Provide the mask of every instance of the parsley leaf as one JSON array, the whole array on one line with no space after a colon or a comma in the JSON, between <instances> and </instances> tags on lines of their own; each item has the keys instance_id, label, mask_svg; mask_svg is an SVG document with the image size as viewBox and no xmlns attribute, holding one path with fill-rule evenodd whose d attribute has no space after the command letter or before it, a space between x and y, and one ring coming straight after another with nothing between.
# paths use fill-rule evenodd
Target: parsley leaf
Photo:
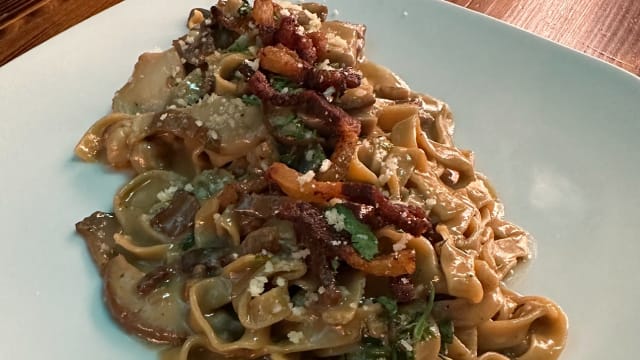
<instances>
[{"instance_id":1,"label":"parsley leaf","mask_svg":"<svg viewBox=\"0 0 640 360\"><path fill-rule=\"evenodd\" d=\"M391 353L392 350L382 342L382 340L371 337L366 336L362 338L360 347L357 352L350 353L345 355L342 359L349 360L359 360L382 359L387 359Z\"/></svg>"},{"instance_id":2,"label":"parsley leaf","mask_svg":"<svg viewBox=\"0 0 640 360\"><path fill-rule=\"evenodd\" d=\"M350 234L353 247L365 260L372 260L378 253L378 240L368 226L360 222L353 214L350 209L340 204L339 204L334 207L340 215L344 218L344 229Z\"/></svg>"},{"instance_id":3,"label":"parsley leaf","mask_svg":"<svg viewBox=\"0 0 640 360\"><path fill-rule=\"evenodd\" d=\"M313 130L306 127L300 118L299 118L294 114L288 114L290 115L277 116L271 117L269 120L277 132L280 136L289 137L300 140L303 139L308 139L312 138L316 136L316 132Z\"/></svg>"},{"instance_id":4,"label":"parsley leaf","mask_svg":"<svg viewBox=\"0 0 640 360\"><path fill-rule=\"evenodd\" d=\"M424 311L418 319L415 327L413 333L413 341L418 342L426 338L425 333L428 335L428 332L424 331L427 329L429 316L433 308L435 299L435 290L434 286L432 282L430 282L429 292L429 296L427 304Z\"/></svg>"},{"instance_id":5,"label":"parsley leaf","mask_svg":"<svg viewBox=\"0 0 640 360\"><path fill-rule=\"evenodd\" d=\"M227 51L232 52L243 52L247 50L249 46L249 38L245 35L240 35L227 49Z\"/></svg>"},{"instance_id":6,"label":"parsley leaf","mask_svg":"<svg viewBox=\"0 0 640 360\"><path fill-rule=\"evenodd\" d=\"M398 310L398 306L396 300L390 298L385 296L381 296L376 299L376 302L380 303L386 310L389 314L389 315L394 316L397 314Z\"/></svg>"},{"instance_id":7,"label":"parsley leaf","mask_svg":"<svg viewBox=\"0 0 640 360\"><path fill-rule=\"evenodd\" d=\"M242 3L238 10L238 14L241 16L246 16L252 9L251 5L250 5L248 0L242 0Z\"/></svg>"},{"instance_id":8,"label":"parsley leaf","mask_svg":"<svg viewBox=\"0 0 640 360\"><path fill-rule=\"evenodd\" d=\"M270 78L270 84L275 90L279 92L284 92L286 88L288 93L296 93L302 91L296 83L287 78L282 76L275 75Z\"/></svg>"},{"instance_id":9,"label":"parsley leaf","mask_svg":"<svg viewBox=\"0 0 640 360\"><path fill-rule=\"evenodd\" d=\"M437 323L438 325L441 337L441 351L439 352L446 354L448 345L453 343L454 337L454 323L450 320L445 320Z\"/></svg>"},{"instance_id":10,"label":"parsley leaf","mask_svg":"<svg viewBox=\"0 0 640 360\"><path fill-rule=\"evenodd\" d=\"M188 236L185 240L184 239L181 245L181 249L184 251L188 250L194 246L195 246L195 239L193 233L189 234Z\"/></svg>"},{"instance_id":11,"label":"parsley leaf","mask_svg":"<svg viewBox=\"0 0 640 360\"><path fill-rule=\"evenodd\" d=\"M260 98L253 94L245 94L241 96L241 100L247 105L252 106L259 106L262 104Z\"/></svg>"}]
</instances>

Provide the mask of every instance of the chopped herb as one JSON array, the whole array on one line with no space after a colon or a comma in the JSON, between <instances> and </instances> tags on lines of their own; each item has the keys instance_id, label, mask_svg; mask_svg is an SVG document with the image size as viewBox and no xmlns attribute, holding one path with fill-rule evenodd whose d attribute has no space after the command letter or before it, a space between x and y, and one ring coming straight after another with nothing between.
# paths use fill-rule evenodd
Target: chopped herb
<instances>
[{"instance_id":1,"label":"chopped herb","mask_svg":"<svg viewBox=\"0 0 640 360\"><path fill-rule=\"evenodd\" d=\"M284 163L302 173L306 173L310 170L318 170L326 158L323 148L318 144L313 144L305 147L295 146L288 147L282 146L279 150L280 155L279 157L279 161Z\"/></svg>"},{"instance_id":2,"label":"chopped herb","mask_svg":"<svg viewBox=\"0 0 640 360\"><path fill-rule=\"evenodd\" d=\"M247 50L248 50L249 44L249 38L245 35L240 35L227 49L227 51L232 52L243 52Z\"/></svg>"},{"instance_id":3,"label":"chopped herb","mask_svg":"<svg viewBox=\"0 0 640 360\"><path fill-rule=\"evenodd\" d=\"M340 265L340 262L338 258L336 257L334 257L331 261L332 270L337 271Z\"/></svg>"},{"instance_id":4,"label":"chopped herb","mask_svg":"<svg viewBox=\"0 0 640 360\"><path fill-rule=\"evenodd\" d=\"M438 322L438 327L440 332L441 340L441 348L440 352L446 355L448 345L452 344L454 339L454 326L453 321L449 320L446 320Z\"/></svg>"},{"instance_id":5,"label":"chopped herb","mask_svg":"<svg viewBox=\"0 0 640 360\"><path fill-rule=\"evenodd\" d=\"M252 9L251 5L250 5L248 0L242 0L242 3L238 10L238 14L241 16L245 16L249 14L249 13Z\"/></svg>"},{"instance_id":6,"label":"chopped herb","mask_svg":"<svg viewBox=\"0 0 640 360\"><path fill-rule=\"evenodd\" d=\"M390 298L385 296L381 296L376 299L376 302L380 303L386 310L389 314L389 315L394 316L397 314L398 310L398 306L396 300Z\"/></svg>"},{"instance_id":7,"label":"chopped herb","mask_svg":"<svg viewBox=\"0 0 640 360\"><path fill-rule=\"evenodd\" d=\"M362 339L360 347L356 352L350 353L343 356L342 359L347 360L359 360L382 359L387 359L391 354L392 349L388 346L384 344L382 340L371 337L364 336Z\"/></svg>"},{"instance_id":8,"label":"chopped herb","mask_svg":"<svg viewBox=\"0 0 640 360\"><path fill-rule=\"evenodd\" d=\"M275 90L279 92L284 92L286 88L288 93L296 93L302 91L298 86L298 85L289 79L285 77L276 75L270 78L270 83Z\"/></svg>"},{"instance_id":9,"label":"chopped herb","mask_svg":"<svg viewBox=\"0 0 640 360\"><path fill-rule=\"evenodd\" d=\"M229 172L223 169L213 169L209 170L205 170L195 177L191 182L193 189L192 193L200 200L208 199L216 195L228 184L236 181L235 177Z\"/></svg>"},{"instance_id":10,"label":"chopped herb","mask_svg":"<svg viewBox=\"0 0 640 360\"><path fill-rule=\"evenodd\" d=\"M171 91L171 105L175 105L178 107L184 107L192 105L198 102L206 93L203 85L204 79L201 69L197 68L187 75L184 80L176 84Z\"/></svg>"},{"instance_id":11,"label":"chopped herb","mask_svg":"<svg viewBox=\"0 0 640 360\"><path fill-rule=\"evenodd\" d=\"M344 228L351 236L352 245L359 254L366 260L372 260L378 253L378 240L369 227L359 221L348 208L343 205L339 204L334 207L340 215L344 216Z\"/></svg>"},{"instance_id":12,"label":"chopped herb","mask_svg":"<svg viewBox=\"0 0 640 360\"><path fill-rule=\"evenodd\" d=\"M247 105L252 106L259 106L262 104L260 98L253 94L245 94L241 96L241 100Z\"/></svg>"},{"instance_id":13,"label":"chopped herb","mask_svg":"<svg viewBox=\"0 0 640 360\"><path fill-rule=\"evenodd\" d=\"M298 140L315 138L313 137L317 136L315 131L306 127L300 118L299 118L294 114L288 114L290 115L275 116L270 118L269 120L279 135L285 137L291 137Z\"/></svg>"},{"instance_id":14,"label":"chopped herb","mask_svg":"<svg viewBox=\"0 0 640 360\"><path fill-rule=\"evenodd\" d=\"M188 250L194 246L195 244L195 238L193 234L189 234L187 238L182 242L181 249L184 251Z\"/></svg>"},{"instance_id":15,"label":"chopped herb","mask_svg":"<svg viewBox=\"0 0 640 360\"><path fill-rule=\"evenodd\" d=\"M424 311L417 321L413 333L413 339L414 343L425 339L428 334L425 330L427 329L428 321L430 315L433 308L434 303L435 299L435 289L433 283L430 283L429 292L429 298L426 306Z\"/></svg>"}]
</instances>

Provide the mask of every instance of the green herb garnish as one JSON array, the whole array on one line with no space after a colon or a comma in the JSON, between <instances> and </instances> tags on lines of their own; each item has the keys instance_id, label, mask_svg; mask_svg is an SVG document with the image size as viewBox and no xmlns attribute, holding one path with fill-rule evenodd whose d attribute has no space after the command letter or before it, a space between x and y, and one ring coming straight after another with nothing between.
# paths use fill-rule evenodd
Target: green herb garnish
<instances>
[{"instance_id":1,"label":"green herb garnish","mask_svg":"<svg viewBox=\"0 0 640 360\"><path fill-rule=\"evenodd\" d=\"M242 3L238 10L238 14L241 16L246 16L252 9L251 5L250 5L248 0L242 0Z\"/></svg>"},{"instance_id":2,"label":"green herb garnish","mask_svg":"<svg viewBox=\"0 0 640 360\"><path fill-rule=\"evenodd\" d=\"M247 105L252 106L260 106L262 103L260 98L253 94L245 94L241 96L241 100Z\"/></svg>"},{"instance_id":3,"label":"green herb garnish","mask_svg":"<svg viewBox=\"0 0 640 360\"><path fill-rule=\"evenodd\" d=\"M305 173L311 170L317 170L326 158L323 148L318 144L313 144L305 147L295 146L288 147L282 146L279 150L280 154L279 161L286 164L290 167L296 169L298 172Z\"/></svg>"},{"instance_id":4,"label":"green herb garnish","mask_svg":"<svg viewBox=\"0 0 640 360\"><path fill-rule=\"evenodd\" d=\"M232 52L243 52L247 50L249 46L249 38L245 35L240 35L227 49L227 51Z\"/></svg>"},{"instance_id":5,"label":"green herb garnish","mask_svg":"<svg viewBox=\"0 0 640 360\"><path fill-rule=\"evenodd\" d=\"M362 338L360 348L355 352L344 355L341 359L348 360L360 360L383 359L388 359L391 354L392 350L389 346L385 345L382 340L371 337L366 336Z\"/></svg>"},{"instance_id":6,"label":"green herb garnish","mask_svg":"<svg viewBox=\"0 0 640 360\"><path fill-rule=\"evenodd\" d=\"M449 320L445 320L438 323L438 327L440 332L441 340L441 348L440 352L446 355L447 351L448 345L452 344L454 339L454 326L453 321Z\"/></svg>"},{"instance_id":7,"label":"green herb garnish","mask_svg":"<svg viewBox=\"0 0 640 360\"><path fill-rule=\"evenodd\" d=\"M195 246L195 238L193 234L191 232L185 240L182 241L181 245L181 249L184 251L186 251L190 249L194 246Z\"/></svg>"},{"instance_id":8,"label":"green herb garnish","mask_svg":"<svg viewBox=\"0 0 640 360\"><path fill-rule=\"evenodd\" d=\"M357 252L366 260L372 260L378 253L378 240L368 226L360 222L353 214L350 209L340 204L339 204L334 207L340 217L344 219L343 227L351 236L352 245Z\"/></svg>"},{"instance_id":9,"label":"green herb garnish","mask_svg":"<svg viewBox=\"0 0 640 360\"><path fill-rule=\"evenodd\" d=\"M424 335L430 335L426 331L428 324L428 320L434 305L435 297L435 289L433 283L430 283L429 296L427 304L423 313L419 317L414 328L413 335L413 339L414 343L423 340L428 336Z\"/></svg>"},{"instance_id":10,"label":"green herb garnish","mask_svg":"<svg viewBox=\"0 0 640 360\"><path fill-rule=\"evenodd\" d=\"M282 76L275 75L270 78L270 84L276 91L281 92L285 92L285 88L287 93L296 93L302 91L296 83L287 78Z\"/></svg>"},{"instance_id":11,"label":"green herb garnish","mask_svg":"<svg viewBox=\"0 0 640 360\"><path fill-rule=\"evenodd\" d=\"M394 316L398 313L398 308L397 301L388 297L384 296L381 296L376 299L376 302L382 305L386 310L389 314L390 316Z\"/></svg>"},{"instance_id":12,"label":"green herb garnish","mask_svg":"<svg viewBox=\"0 0 640 360\"><path fill-rule=\"evenodd\" d=\"M317 135L315 131L306 127L300 118L299 118L294 114L288 114L290 115L275 116L270 118L269 120L275 129L278 135L285 137L291 137L298 140L309 139L313 138Z\"/></svg>"}]
</instances>

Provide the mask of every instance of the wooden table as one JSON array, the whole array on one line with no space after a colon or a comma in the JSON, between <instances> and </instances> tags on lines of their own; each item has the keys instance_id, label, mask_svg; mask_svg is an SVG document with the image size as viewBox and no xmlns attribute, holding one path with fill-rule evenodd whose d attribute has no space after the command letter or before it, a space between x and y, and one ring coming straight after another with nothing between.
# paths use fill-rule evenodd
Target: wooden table
<instances>
[{"instance_id":1,"label":"wooden table","mask_svg":"<svg viewBox=\"0 0 640 360\"><path fill-rule=\"evenodd\" d=\"M598 57L640 75L640 0L448 0L457 4L502 20L591 55ZM58 33L103 10L122 0L0 0L0 66Z\"/></svg>"}]
</instances>

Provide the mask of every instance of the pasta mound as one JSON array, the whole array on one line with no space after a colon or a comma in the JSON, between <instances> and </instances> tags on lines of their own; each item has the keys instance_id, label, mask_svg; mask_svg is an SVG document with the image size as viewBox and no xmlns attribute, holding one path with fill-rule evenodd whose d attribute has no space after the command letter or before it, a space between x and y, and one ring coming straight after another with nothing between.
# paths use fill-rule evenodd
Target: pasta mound
<instances>
[{"instance_id":1,"label":"pasta mound","mask_svg":"<svg viewBox=\"0 0 640 360\"><path fill-rule=\"evenodd\" d=\"M128 332L153 343L169 345L162 353L165 359L558 359L566 343L567 319L560 307L545 297L520 295L508 289L503 280L532 253L529 233L504 219L503 208L488 180L474 169L472 152L454 146L452 113L446 103L412 90L396 74L364 57L366 26L327 20L327 6L313 3L295 4L269 0L226 0L208 9L192 9L188 21L189 31L164 52L141 54L130 80L115 94L111 113L96 122L79 141L75 155L86 161L100 161L114 169L131 171L135 176L115 195L112 213L98 211L76 224L103 278L105 302L115 321Z\"/></svg>"}]
</instances>

